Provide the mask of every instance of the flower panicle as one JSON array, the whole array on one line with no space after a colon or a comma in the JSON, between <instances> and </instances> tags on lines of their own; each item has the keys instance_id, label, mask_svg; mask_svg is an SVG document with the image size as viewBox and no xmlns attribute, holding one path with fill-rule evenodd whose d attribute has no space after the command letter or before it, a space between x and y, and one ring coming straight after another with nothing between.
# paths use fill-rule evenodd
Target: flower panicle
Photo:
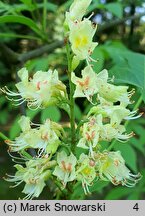
<instances>
[{"instance_id":1,"label":"flower panicle","mask_svg":"<svg viewBox=\"0 0 145 216\"><path fill-rule=\"evenodd\" d=\"M74 102L73 98L85 98L90 102L92 107L86 115L87 120L78 126L77 130L76 137L71 144L85 150L85 154L81 152L79 156L70 150L70 141L61 125L48 119L42 124L36 124L30 121L30 117L22 116L19 121L21 132L13 141L8 139L4 141L9 147L8 154L15 160L19 161L20 158L13 156L12 152L18 152L22 158L24 166L19 164L15 165L16 171L15 175L7 175L6 180L15 184L11 187L19 186L24 181L25 185L22 192L26 195L23 199L32 199L39 196L49 179L57 179L61 191L72 183L81 182L85 195L91 194L91 187L97 180L108 181L115 185L120 185L130 187L134 187L141 178L141 174L133 174L126 165L120 151L114 151L102 150L102 141L106 141L110 144L113 140L117 140L121 142L127 142L134 134L134 132L126 133L125 120L134 120L142 116L143 113L137 114L138 110L130 111L127 107L132 103L131 98L135 91L133 88L130 92L128 86L113 84L114 78L110 79L106 68L97 74L93 67L92 62L98 62L98 59L93 59L92 55L98 43L93 41L97 28L97 24L92 22L93 12L88 18L84 17L87 13L87 9L93 0L74 0L69 10L65 15L64 29L65 37L65 42L67 46L68 58L69 65L70 97L68 97L66 86L59 79L57 70L37 71L30 79L28 70L25 67L18 71L18 76L20 80L16 85L17 91L12 91L6 86L0 89L6 95L7 99L12 101L16 105L20 105L26 102L29 109L44 109L50 106L57 106L65 110L70 116L71 121L73 121L73 110ZM81 77L75 75L75 70L83 59L88 65L81 71ZM36 153L36 157L25 157L22 152L27 152L27 149L35 149ZM72 134L72 138L75 131L75 125Z\"/></svg>"}]
</instances>

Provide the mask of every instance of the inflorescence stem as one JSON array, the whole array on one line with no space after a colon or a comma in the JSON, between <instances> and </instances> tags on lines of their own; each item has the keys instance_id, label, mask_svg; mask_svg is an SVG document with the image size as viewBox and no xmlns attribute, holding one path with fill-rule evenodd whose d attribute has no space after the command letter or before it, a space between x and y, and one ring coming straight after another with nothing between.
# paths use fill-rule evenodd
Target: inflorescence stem
<instances>
[{"instance_id":1,"label":"inflorescence stem","mask_svg":"<svg viewBox=\"0 0 145 216\"><path fill-rule=\"evenodd\" d=\"M74 85L71 80L72 66L71 67L72 63L72 58L70 52L70 48L68 42L66 42L66 51L67 55L68 67L68 76L69 80L70 94L70 105L69 103L70 109L70 116L71 132L71 138L72 150L74 153L76 139L75 136L75 121L74 106L74 102L75 104L73 96L74 92Z\"/></svg>"}]
</instances>

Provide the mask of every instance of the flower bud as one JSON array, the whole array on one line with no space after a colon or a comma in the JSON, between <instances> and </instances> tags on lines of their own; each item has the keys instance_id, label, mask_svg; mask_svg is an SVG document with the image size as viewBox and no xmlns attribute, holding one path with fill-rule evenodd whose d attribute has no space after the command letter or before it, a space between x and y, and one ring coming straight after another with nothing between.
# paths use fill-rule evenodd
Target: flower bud
<instances>
[{"instance_id":1,"label":"flower bud","mask_svg":"<svg viewBox=\"0 0 145 216\"><path fill-rule=\"evenodd\" d=\"M80 60L76 57L78 56L74 56L72 62L72 71L74 71L78 66L80 62Z\"/></svg>"},{"instance_id":2,"label":"flower bud","mask_svg":"<svg viewBox=\"0 0 145 216\"><path fill-rule=\"evenodd\" d=\"M86 12L87 8L88 8L92 1L93 0L74 0L74 1L71 6L69 12L66 12L66 20L65 22L70 28L73 21L74 23L76 20L81 21Z\"/></svg>"}]
</instances>

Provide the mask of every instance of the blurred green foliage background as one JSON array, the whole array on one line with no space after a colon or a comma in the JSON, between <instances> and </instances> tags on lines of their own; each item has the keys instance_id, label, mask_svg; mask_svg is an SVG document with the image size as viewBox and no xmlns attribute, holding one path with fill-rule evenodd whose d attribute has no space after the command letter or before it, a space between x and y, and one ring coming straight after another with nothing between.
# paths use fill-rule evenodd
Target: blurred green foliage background
<instances>
[{"instance_id":1,"label":"blurred green foliage background","mask_svg":"<svg viewBox=\"0 0 145 216\"><path fill-rule=\"evenodd\" d=\"M48 68L55 68L59 71L60 79L68 86L68 82L66 72L67 67L66 62L65 50L63 47L63 28L64 14L72 2L72 0L65 1L61 0L4 0L0 2L0 87L7 85L10 89L15 90L14 84L18 81L17 72L21 67L25 66L30 72L30 77L36 70L48 70ZM98 64L95 65L95 71L98 72L104 68L108 69L111 77L115 75L115 82L119 84L127 84L132 88L136 88L136 92L132 99L136 102L130 106L132 109L137 102L140 105L139 112L145 112L145 106L144 104L145 100L145 3L141 0L93 0L88 12L88 17L93 11L94 13L92 20L99 25L94 40L99 42L99 46L95 50L93 54L93 58L98 59ZM145 114L140 119L130 122L127 127L128 131L134 131L136 135L124 144L116 142L114 148L116 150L120 150L126 161L127 165L134 173L141 172L143 176L142 180L134 188L116 187L107 182L96 182L91 188L92 194L85 199L145 199ZM69 122L67 115L56 107L50 107L44 110L30 111L23 105L19 107L14 106L12 102L7 100L4 95L0 93L0 131L13 140L20 132L20 129L17 122L20 116L26 114L35 122L43 122L46 118L50 118L55 121L61 121L61 124ZM0 199L15 199L22 198L22 192L23 185L16 188L9 188L10 184L1 178L7 173L14 174L15 171L13 167L14 163L7 152L7 145L0 139ZM86 114L90 107L89 103L85 100L81 99L77 99L75 109L76 122L79 122L84 114ZM74 189L71 199L84 199L84 193L79 183ZM39 199L53 199L52 195L53 185L48 184ZM76 71L79 75L84 62ZM103 147L106 147L106 142Z\"/></svg>"}]
</instances>

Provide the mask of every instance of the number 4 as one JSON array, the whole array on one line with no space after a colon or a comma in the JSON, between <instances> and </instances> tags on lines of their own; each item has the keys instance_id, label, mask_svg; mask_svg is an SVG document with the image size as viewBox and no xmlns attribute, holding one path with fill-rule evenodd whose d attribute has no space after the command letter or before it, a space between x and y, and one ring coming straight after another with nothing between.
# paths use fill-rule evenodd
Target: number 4
<instances>
[{"instance_id":1,"label":"number 4","mask_svg":"<svg viewBox=\"0 0 145 216\"><path fill-rule=\"evenodd\" d=\"M139 210L138 203L136 203L133 208L134 210L138 211Z\"/></svg>"}]
</instances>

